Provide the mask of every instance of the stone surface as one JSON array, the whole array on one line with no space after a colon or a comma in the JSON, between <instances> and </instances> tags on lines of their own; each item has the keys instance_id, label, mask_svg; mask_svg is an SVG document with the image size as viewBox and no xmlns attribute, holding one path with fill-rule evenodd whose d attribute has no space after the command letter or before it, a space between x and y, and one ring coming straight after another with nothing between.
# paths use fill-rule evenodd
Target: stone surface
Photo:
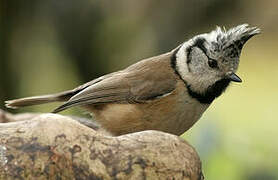
<instances>
[{"instance_id":1,"label":"stone surface","mask_svg":"<svg viewBox=\"0 0 278 180\"><path fill-rule=\"evenodd\" d=\"M55 114L25 114L13 115L0 111L0 179L102 179L176 179L199 180L203 179L201 171L201 163L198 155L194 149L184 140L179 137L169 134L156 131L146 131L114 137L88 127L69 117Z\"/></svg>"}]
</instances>

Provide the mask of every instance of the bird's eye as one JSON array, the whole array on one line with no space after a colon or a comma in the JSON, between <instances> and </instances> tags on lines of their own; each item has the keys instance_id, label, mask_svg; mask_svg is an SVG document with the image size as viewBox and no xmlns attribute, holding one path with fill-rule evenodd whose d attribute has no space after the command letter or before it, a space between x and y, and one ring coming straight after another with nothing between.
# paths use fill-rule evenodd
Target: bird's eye
<instances>
[{"instance_id":1,"label":"bird's eye","mask_svg":"<svg viewBox=\"0 0 278 180\"><path fill-rule=\"evenodd\" d=\"M208 65L212 68L217 68L218 66L218 64L216 60L210 59L208 61Z\"/></svg>"}]
</instances>

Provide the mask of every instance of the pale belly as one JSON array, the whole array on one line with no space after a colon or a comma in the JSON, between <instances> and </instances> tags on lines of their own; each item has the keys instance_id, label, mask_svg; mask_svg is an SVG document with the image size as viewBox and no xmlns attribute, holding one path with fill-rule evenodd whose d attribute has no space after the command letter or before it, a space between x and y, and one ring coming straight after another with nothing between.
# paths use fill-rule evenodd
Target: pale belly
<instances>
[{"instance_id":1,"label":"pale belly","mask_svg":"<svg viewBox=\"0 0 278 180\"><path fill-rule=\"evenodd\" d=\"M183 94L175 94L168 97L144 103L136 104L107 104L99 106L87 107L91 111L93 112L94 119L102 125L103 127L114 135L120 135L129 133L134 132L146 130L158 130L169 133L177 135L181 135L191 127L193 126L195 122L199 119L205 110L207 109L208 105L202 105L195 100L191 99L187 97Z\"/></svg>"}]
</instances>

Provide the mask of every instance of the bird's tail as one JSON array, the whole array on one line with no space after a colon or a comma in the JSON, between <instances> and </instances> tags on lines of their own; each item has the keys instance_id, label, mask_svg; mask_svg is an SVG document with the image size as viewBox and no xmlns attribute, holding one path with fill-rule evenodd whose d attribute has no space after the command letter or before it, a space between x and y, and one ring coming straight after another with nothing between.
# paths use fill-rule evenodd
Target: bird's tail
<instances>
[{"instance_id":1,"label":"bird's tail","mask_svg":"<svg viewBox=\"0 0 278 180\"><path fill-rule=\"evenodd\" d=\"M26 106L29 106L42 104L59 101L66 101L75 94L78 92L74 91L70 90L71 91L65 91L60 93L47 95L36 96L23 98L12 100L5 101L5 105L7 108L11 108L14 109Z\"/></svg>"}]
</instances>

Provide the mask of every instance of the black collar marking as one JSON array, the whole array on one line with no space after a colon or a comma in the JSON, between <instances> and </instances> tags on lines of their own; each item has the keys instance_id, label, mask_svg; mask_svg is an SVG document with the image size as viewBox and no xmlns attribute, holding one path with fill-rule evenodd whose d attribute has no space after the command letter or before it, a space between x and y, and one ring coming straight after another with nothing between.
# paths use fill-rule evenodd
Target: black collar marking
<instances>
[{"instance_id":1,"label":"black collar marking","mask_svg":"<svg viewBox=\"0 0 278 180\"><path fill-rule=\"evenodd\" d=\"M185 82L182 78L178 71L176 66L177 60L175 59L177 59L176 55L179 50L180 49L182 45L176 49L173 53L171 57L171 66L175 72L175 74L177 74L181 80L183 80Z\"/></svg>"},{"instance_id":2,"label":"black collar marking","mask_svg":"<svg viewBox=\"0 0 278 180\"><path fill-rule=\"evenodd\" d=\"M212 85L208 87L206 91L203 93L194 92L191 88L190 85L186 85L188 90L189 95L193 98L197 99L200 103L207 104L213 103L212 102L213 100L218 97L224 92L228 85L229 85L230 81L229 79L222 79L216 82Z\"/></svg>"},{"instance_id":3,"label":"black collar marking","mask_svg":"<svg viewBox=\"0 0 278 180\"><path fill-rule=\"evenodd\" d=\"M179 78L183 81L187 88L190 96L198 101L203 104L208 104L212 103L212 101L223 93L227 87L229 85L230 81L229 79L223 79L216 82L212 85L208 87L206 91L203 93L196 92L191 89L191 85L188 84L181 76L177 69L176 64L177 59L176 55L178 51L181 48L177 48L173 53L173 54L171 57L171 66L176 74L177 74Z\"/></svg>"}]
</instances>

